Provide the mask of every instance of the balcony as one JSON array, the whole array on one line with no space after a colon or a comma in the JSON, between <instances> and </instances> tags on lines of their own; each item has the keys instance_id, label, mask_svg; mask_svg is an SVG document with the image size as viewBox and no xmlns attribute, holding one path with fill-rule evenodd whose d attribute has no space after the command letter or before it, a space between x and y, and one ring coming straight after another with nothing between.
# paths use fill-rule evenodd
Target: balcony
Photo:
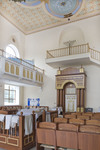
<instances>
[{"instance_id":1,"label":"balcony","mask_svg":"<svg viewBox=\"0 0 100 150\"><path fill-rule=\"evenodd\" d=\"M40 88L43 84L43 78L44 70L41 69L33 65L22 59L16 58L17 57L12 57L12 56L6 53L5 52L4 50L0 50L0 80L7 83L13 83L17 85L25 85L40 86Z\"/></svg>"},{"instance_id":2,"label":"balcony","mask_svg":"<svg viewBox=\"0 0 100 150\"><path fill-rule=\"evenodd\" d=\"M100 52L97 51L90 48L89 45L90 44L84 44L75 46L69 47L67 47L59 49L51 50L47 51L46 61L46 65L47 64L54 68L65 67L73 65L78 65L96 63L94 64L100 65Z\"/></svg>"}]
</instances>

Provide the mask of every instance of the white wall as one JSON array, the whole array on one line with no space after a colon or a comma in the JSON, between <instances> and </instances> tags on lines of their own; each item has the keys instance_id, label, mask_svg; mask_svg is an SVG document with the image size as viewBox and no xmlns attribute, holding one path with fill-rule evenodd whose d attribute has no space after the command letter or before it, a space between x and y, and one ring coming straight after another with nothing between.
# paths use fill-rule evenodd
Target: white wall
<instances>
[{"instance_id":1,"label":"white wall","mask_svg":"<svg viewBox=\"0 0 100 150\"><path fill-rule=\"evenodd\" d=\"M94 108L94 111L98 111L98 109L100 106L100 65L99 67L94 65L88 65L90 66L85 66L85 71L87 76L86 79L86 94L87 92L86 97L86 102L85 102L87 107L91 107Z\"/></svg>"},{"instance_id":2,"label":"white wall","mask_svg":"<svg viewBox=\"0 0 100 150\"><path fill-rule=\"evenodd\" d=\"M14 44L17 48L19 50L20 56L22 59L24 56L25 42L25 35L21 32L9 22L5 19L3 18L5 17L0 16L0 49L4 49L5 51L6 46L9 44ZM12 41L13 37L15 40L15 42Z\"/></svg>"},{"instance_id":3,"label":"white wall","mask_svg":"<svg viewBox=\"0 0 100 150\"><path fill-rule=\"evenodd\" d=\"M70 40L77 39L80 43L79 39L81 39L81 43L83 41L90 44L90 47L100 51L100 28L99 30L100 24L100 16L93 17L83 20L75 22L61 26L47 30L28 35L26 36L10 23L5 19L1 16L0 17L0 47L1 49L5 49L7 45L11 43L16 45L15 46L19 49L20 57L27 59L34 59L35 65L45 70L44 83L42 89L38 87L29 87L21 88L20 100L20 104L26 105L27 103L27 98L37 98L39 97L41 101L41 105L47 105L52 106L56 105L56 97L55 80L55 76L57 72L57 69L54 69L46 64L45 63L46 54L46 50L54 49L63 46L63 42ZM87 77L87 81L86 85L87 89L86 100L86 107L93 107L95 111L97 110L100 105L100 96L99 92L100 86L100 67L95 65L88 65L86 66L82 65L85 69ZM15 38L15 43L13 43L12 38ZM80 33L76 32L79 28ZM73 33L74 29L75 33L73 38ZM3 102L0 101L1 106Z\"/></svg>"},{"instance_id":4,"label":"white wall","mask_svg":"<svg viewBox=\"0 0 100 150\"><path fill-rule=\"evenodd\" d=\"M100 51L100 16L95 16L97 17L93 17L83 20L82 20L68 24L54 28L36 33L29 35L26 36L25 54L25 58L32 59L34 59L35 63L35 65L45 70L45 76L43 89L39 89L38 87L24 88L24 92L25 106L27 103L27 98L35 98L40 97L41 103L41 105L47 105L54 106L56 102L56 97L55 80L56 70L45 64L46 52L46 50L55 49L61 47L63 42L70 40L73 40L72 32L68 32L69 36L67 36L67 31L75 31L79 29L83 38L80 37L80 34L77 34L77 32L75 32L74 36L74 40L75 38L79 40L81 38L82 42L84 39L84 42L89 43L90 47ZM87 90L86 99L87 97L86 103L86 107L93 107L95 111L99 109L98 108L100 105L100 96L99 92L100 82L100 71L99 66L92 65L86 66L84 66L87 76L87 85L86 83ZM66 31L66 35L61 33L65 33ZM79 44L81 44L80 41Z\"/></svg>"},{"instance_id":5,"label":"white wall","mask_svg":"<svg viewBox=\"0 0 100 150\"><path fill-rule=\"evenodd\" d=\"M0 49L1 49L5 50L7 45L10 44L14 44L17 48L19 52L21 58L24 58L25 40L25 35L21 32L15 27L5 19L1 16L0 17ZM23 89L24 88L20 87L20 103L22 106L23 102ZM0 99L0 105L3 105L4 104L3 100ZM15 40L15 42L12 41L13 37ZM2 87L3 89L3 86Z\"/></svg>"}]
</instances>

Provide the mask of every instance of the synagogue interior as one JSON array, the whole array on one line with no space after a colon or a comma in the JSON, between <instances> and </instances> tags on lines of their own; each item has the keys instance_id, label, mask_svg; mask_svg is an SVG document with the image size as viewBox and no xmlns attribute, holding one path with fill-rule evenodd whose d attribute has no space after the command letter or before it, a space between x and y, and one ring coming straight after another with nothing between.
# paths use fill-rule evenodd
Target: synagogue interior
<instances>
[{"instance_id":1,"label":"synagogue interior","mask_svg":"<svg viewBox=\"0 0 100 150\"><path fill-rule=\"evenodd\" d=\"M60 150L100 150L100 74L100 0L0 0L0 150L47 150L51 149Z\"/></svg>"}]
</instances>

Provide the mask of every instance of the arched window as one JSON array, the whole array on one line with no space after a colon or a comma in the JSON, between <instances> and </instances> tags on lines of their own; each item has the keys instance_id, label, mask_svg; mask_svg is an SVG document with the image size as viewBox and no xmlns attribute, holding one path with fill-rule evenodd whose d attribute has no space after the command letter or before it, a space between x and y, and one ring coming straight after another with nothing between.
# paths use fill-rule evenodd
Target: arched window
<instances>
[{"instance_id":1,"label":"arched window","mask_svg":"<svg viewBox=\"0 0 100 150\"><path fill-rule=\"evenodd\" d=\"M10 44L6 47L6 57L15 57L19 58L19 54L18 50L14 45Z\"/></svg>"},{"instance_id":2,"label":"arched window","mask_svg":"<svg viewBox=\"0 0 100 150\"><path fill-rule=\"evenodd\" d=\"M19 105L19 87L15 85L11 85L5 84L4 87L4 105ZM6 57L8 58L12 57L16 57L19 58L19 54L18 50L14 45L10 44L6 47L6 51L5 49L6 53Z\"/></svg>"}]
</instances>

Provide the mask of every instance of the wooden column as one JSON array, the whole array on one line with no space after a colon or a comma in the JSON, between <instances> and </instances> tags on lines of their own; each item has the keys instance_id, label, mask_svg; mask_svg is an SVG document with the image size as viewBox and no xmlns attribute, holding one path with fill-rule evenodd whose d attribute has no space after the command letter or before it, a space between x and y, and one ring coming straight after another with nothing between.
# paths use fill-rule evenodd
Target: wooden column
<instances>
[{"instance_id":1,"label":"wooden column","mask_svg":"<svg viewBox=\"0 0 100 150\"><path fill-rule=\"evenodd\" d=\"M62 109L63 107L63 112L65 112L65 90L63 88L63 102Z\"/></svg>"},{"instance_id":2,"label":"wooden column","mask_svg":"<svg viewBox=\"0 0 100 150\"><path fill-rule=\"evenodd\" d=\"M80 89L77 89L77 112L80 112Z\"/></svg>"},{"instance_id":3,"label":"wooden column","mask_svg":"<svg viewBox=\"0 0 100 150\"><path fill-rule=\"evenodd\" d=\"M20 149L23 149L24 145L24 117L22 111L21 114L19 117L19 132L20 142L19 140L20 144Z\"/></svg>"},{"instance_id":4,"label":"wooden column","mask_svg":"<svg viewBox=\"0 0 100 150\"><path fill-rule=\"evenodd\" d=\"M36 141L35 140L36 131L35 128L36 123L35 120L35 114L33 110L33 143L34 141L33 145L34 145Z\"/></svg>"},{"instance_id":5,"label":"wooden column","mask_svg":"<svg viewBox=\"0 0 100 150\"><path fill-rule=\"evenodd\" d=\"M61 106L60 105L60 91L61 90L57 89L57 107Z\"/></svg>"},{"instance_id":6,"label":"wooden column","mask_svg":"<svg viewBox=\"0 0 100 150\"><path fill-rule=\"evenodd\" d=\"M84 89L81 89L81 112L85 111L84 110Z\"/></svg>"},{"instance_id":7,"label":"wooden column","mask_svg":"<svg viewBox=\"0 0 100 150\"><path fill-rule=\"evenodd\" d=\"M63 106L63 90L61 88L60 93L60 106Z\"/></svg>"}]
</instances>

